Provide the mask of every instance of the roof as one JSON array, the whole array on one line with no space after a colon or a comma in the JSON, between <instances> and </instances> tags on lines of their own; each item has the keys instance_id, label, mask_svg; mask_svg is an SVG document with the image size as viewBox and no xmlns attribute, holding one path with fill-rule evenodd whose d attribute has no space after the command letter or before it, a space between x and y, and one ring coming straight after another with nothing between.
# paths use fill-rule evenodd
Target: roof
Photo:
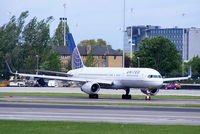
<instances>
[{"instance_id":1,"label":"roof","mask_svg":"<svg viewBox=\"0 0 200 134\"><path fill-rule=\"evenodd\" d=\"M121 56L123 55L119 52L109 47L96 46L92 46L91 49L92 54L95 56ZM54 47L55 51L57 51L59 55L70 55L70 51L69 46L56 46ZM90 51L86 48L88 47L82 46L78 46L79 51L82 56L87 56L89 52Z\"/></svg>"}]
</instances>

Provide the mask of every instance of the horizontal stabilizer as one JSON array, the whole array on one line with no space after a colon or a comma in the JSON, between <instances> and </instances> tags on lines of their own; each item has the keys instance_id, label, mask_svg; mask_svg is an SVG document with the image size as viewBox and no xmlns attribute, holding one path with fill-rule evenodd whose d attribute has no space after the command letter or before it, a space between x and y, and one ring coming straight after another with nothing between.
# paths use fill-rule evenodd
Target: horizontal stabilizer
<instances>
[{"instance_id":1,"label":"horizontal stabilizer","mask_svg":"<svg viewBox=\"0 0 200 134\"><path fill-rule=\"evenodd\" d=\"M15 74L11 69L7 61L5 61L10 73L13 74Z\"/></svg>"}]
</instances>

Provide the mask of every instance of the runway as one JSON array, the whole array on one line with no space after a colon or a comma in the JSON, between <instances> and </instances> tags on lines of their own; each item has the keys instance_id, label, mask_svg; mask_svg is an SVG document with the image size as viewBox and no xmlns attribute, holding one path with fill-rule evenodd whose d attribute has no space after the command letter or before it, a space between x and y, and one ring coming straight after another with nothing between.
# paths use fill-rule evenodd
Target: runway
<instances>
[{"instance_id":1,"label":"runway","mask_svg":"<svg viewBox=\"0 0 200 134\"><path fill-rule=\"evenodd\" d=\"M3 92L8 92L25 93L83 93L80 89L79 87L0 87L0 93ZM169 95L186 96L200 96L200 90L185 89L183 90L172 90L160 89L160 90L157 95ZM125 93L125 91L123 90L118 90L106 89L102 89L97 93L100 94L119 94L121 95ZM131 89L130 92L131 95L145 95L138 89Z\"/></svg>"},{"instance_id":2,"label":"runway","mask_svg":"<svg viewBox=\"0 0 200 134\"><path fill-rule=\"evenodd\" d=\"M160 107L148 107L126 106L109 106L104 105L102 106L98 105L94 105L60 104L47 104L25 103L1 102L0 103L0 119L13 120L32 120L65 121L73 121L96 122L103 122L126 123L133 123L156 124L169 124L200 125L200 108L182 108Z\"/></svg>"},{"instance_id":3,"label":"runway","mask_svg":"<svg viewBox=\"0 0 200 134\"><path fill-rule=\"evenodd\" d=\"M146 101L143 99L135 99L134 96L132 96L133 98L129 100L117 98L104 98L94 99L90 99L87 97L58 97L40 96L11 96L13 97L7 96L0 96L0 100L9 101L38 101L55 102L71 102L76 103L80 102L85 103L120 103L128 103L132 104L137 103L154 104L200 104L200 99L155 99L153 97L151 101Z\"/></svg>"}]
</instances>

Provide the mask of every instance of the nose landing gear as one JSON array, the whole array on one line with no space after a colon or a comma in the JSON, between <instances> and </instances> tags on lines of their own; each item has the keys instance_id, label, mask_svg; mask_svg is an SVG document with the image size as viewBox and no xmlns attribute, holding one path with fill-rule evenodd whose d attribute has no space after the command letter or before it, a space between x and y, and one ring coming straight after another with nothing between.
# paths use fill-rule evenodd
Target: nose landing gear
<instances>
[{"instance_id":1,"label":"nose landing gear","mask_svg":"<svg viewBox=\"0 0 200 134\"><path fill-rule=\"evenodd\" d=\"M146 95L148 96L145 96L145 100L151 100L151 96L150 95Z\"/></svg>"}]
</instances>

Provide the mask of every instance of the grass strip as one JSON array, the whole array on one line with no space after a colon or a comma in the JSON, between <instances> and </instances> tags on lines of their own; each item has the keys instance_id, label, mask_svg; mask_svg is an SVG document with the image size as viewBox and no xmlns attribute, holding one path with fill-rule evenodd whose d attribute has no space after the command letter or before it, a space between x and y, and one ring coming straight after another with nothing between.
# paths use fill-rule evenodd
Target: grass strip
<instances>
[{"instance_id":1,"label":"grass strip","mask_svg":"<svg viewBox=\"0 0 200 134\"><path fill-rule=\"evenodd\" d=\"M144 133L153 134L199 134L200 132L200 126L184 125L156 125L134 124L112 123L107 123L101 122L99 123L77 122L45 121L25 121L5 120L0 120L0 129L2 134L146 134Z\"/></svg>"},{"instance_id":2,"label":"grass strip","mask_svg":"<svg viewBox=\"0 0 200 134\"><path fill-rule=\"evenodd\" d=\"M7 93L2 92L1 94L0 92L0 97L5 96L47 96L64 97L83 97L88 98L88 95L87 94L77 93ZM161 95L157 95L159 96L152 96L152 99L200 99L200 96L179 96L165 95L167 96ZM121 95L113 95L103 94L99 94L99 97L102 98L121 98ZM144 99L144 96L146 95L133 95L132 97L135 99Z\"/></svg>"}]
</instances>

